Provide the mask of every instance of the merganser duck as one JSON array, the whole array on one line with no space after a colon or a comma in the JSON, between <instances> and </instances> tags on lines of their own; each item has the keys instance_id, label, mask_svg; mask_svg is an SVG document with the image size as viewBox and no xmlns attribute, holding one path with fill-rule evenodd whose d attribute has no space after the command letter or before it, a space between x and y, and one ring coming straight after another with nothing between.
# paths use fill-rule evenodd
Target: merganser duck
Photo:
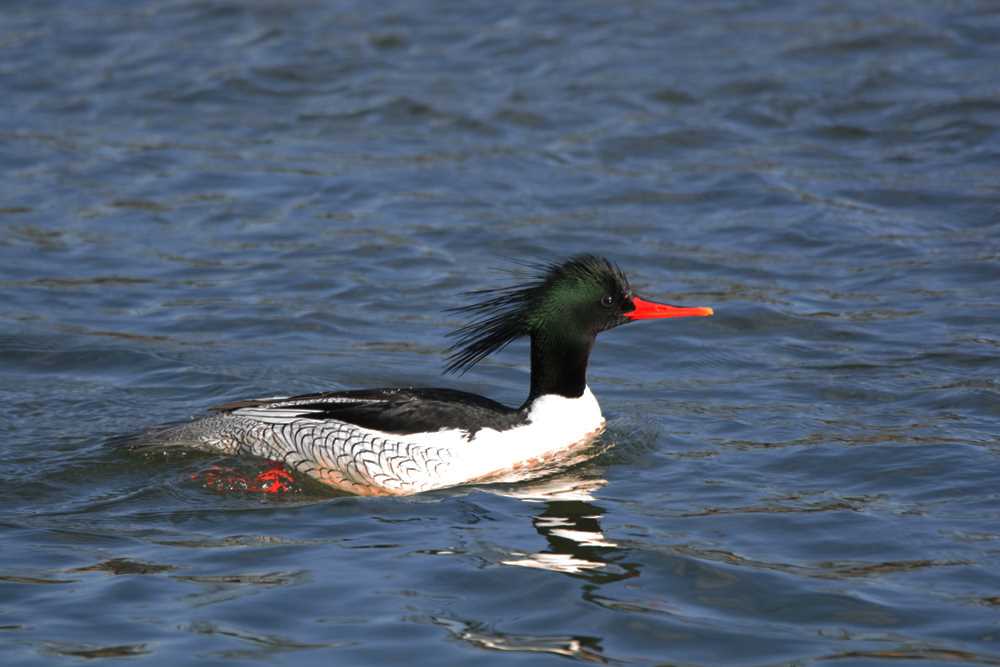
<instances>
[{"instance_id":1,"label":"merganser duck","mask_svg":"<svg viewBox=\"0 0 1000 667\"><path fill-rule=\"evenodd\" d=\"M211 414L161 432L159 440L234 455L248 455L276 461L338 489L361 495L405 495L459 485L503 480L515 473L522 479L551 463L578 457L602 432L606 423L585 379L589 356L598 333L635 320L713 315L712 308L675 306L648 301L633 294L624 272L605 258L585 254L557 264L538 265L539 274L525 284L468 293L482 300L447 310L472 316L471 322L453 332L446 372L464 372L486 357L524 335L531 338L531 374L529 394L523 405L515 409L475 394L445 388L379 388L244 400L211 408Z\"/></svg>"}]
</instances>

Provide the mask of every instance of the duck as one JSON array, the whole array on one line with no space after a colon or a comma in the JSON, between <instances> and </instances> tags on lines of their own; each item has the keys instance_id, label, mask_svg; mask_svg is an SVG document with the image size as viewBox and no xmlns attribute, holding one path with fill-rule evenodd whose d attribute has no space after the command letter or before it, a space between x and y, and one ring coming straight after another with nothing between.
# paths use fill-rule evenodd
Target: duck
<instances>
[{"instance_id":1,"label":"duck","mask_svg":"<svg viewBox=\"0 0 1000 667\"><path fill-rule=\"evenodd\" d=\"M363 496L408 495L457 486L532 478L533 473L543 474L555 464L582 460L607 425L600 407L587 382L587 366L597 335L638 320L712 316L713 308L678 306L643 299L634 293L624 272L609 259L588 253L557 262L529 265L533 273L527 281L504 287L466 292L472 303L448 308L446 312L468 317L467 323L449 334L454 343L448 348L445 373L464 373L489 356L524 336L530 339L530 384L526 400L518 407L508 406L480 395L448 388L399 387L344 390L240 400L209 408L207 414L158 432L158 444L176 444L224 455L268 460L341 491ZM260 479L267 489L280 489L292 475L277 467Z\"/></svg>"}]
</instances>

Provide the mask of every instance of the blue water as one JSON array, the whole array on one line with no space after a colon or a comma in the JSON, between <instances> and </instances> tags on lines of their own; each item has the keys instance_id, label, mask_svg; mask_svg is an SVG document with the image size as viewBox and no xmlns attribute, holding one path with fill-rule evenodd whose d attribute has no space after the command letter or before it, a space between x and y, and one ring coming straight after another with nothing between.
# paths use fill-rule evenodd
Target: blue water
<instances>
[{"instance_id":1,"label":"blue water","mask_svg":"<svg viewBox=\"0 0 1000 667\"><path fill-rule=\"evenodd\" d=\"M105 663L232 665L560 665L569 660L617 665L1000 665L1000 8L993 2L233 2L108 2L8 2L0 11L0 457L0 663L13 666ZM592 462L538 483L448 490L407 498L355 498L304 485L280 498L206 488L203 473L216 467L254 472L257 464L197 454L139 454L115 446L116 437L199 413L215 403L262 395L385 385L453 386L517 405L527 392L527 347L515 345L463 377L441 378L444 333L461 323L443 309L463 303L462 291L506 284L510 260L553 260L583 251L609 255L648 298L716 308L716 317L635 324L601 335L588 378L609 419L608 451Z\"/></svg>"}]
</instances>

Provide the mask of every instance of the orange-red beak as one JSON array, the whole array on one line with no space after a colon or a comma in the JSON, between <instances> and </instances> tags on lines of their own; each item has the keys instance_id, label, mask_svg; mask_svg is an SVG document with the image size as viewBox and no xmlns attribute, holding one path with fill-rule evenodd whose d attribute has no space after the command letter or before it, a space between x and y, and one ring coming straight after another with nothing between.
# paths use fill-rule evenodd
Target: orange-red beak
<instances>
[{"instance_id":1,"label":"orange-red beak","mask_svg":"<svg viewBox=\"0 0 1000 667\"><path fill-rule=\"evenodd\" d=\"M632 296L632 302L635 307L632 311L624 313L624 316L630 320L653 319L698 316L713 316L714 310L709 307L684 307L658 303L644 300L638 297Z\"/></svg>"}]
</instances>

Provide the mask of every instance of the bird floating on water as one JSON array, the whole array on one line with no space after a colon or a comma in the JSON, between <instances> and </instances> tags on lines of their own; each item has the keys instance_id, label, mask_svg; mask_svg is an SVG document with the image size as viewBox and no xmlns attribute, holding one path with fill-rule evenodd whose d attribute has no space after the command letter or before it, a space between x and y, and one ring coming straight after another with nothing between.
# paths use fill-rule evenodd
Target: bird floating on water
<instances>
[{"instance_id":1,"label":"bird floating on water","mask_svg":"<svg viewBox=\"0 0 1000 667\"><path fill-rule=\"evenodd\" d=\"M216 406L208 415L162 430L156 440L232 455L247 455L272 460L338 489L361 495L405 495L471 483L500 481L513 476L530 477L531 471L579 456L603 432L606 422L586 380L588 361L597 334L631 321L713 315L713 308L676 306L645 300L634 294L624 273L606 258L583 254L563 262L540 266L538 276L523 284L468 293L480 301L448 310L471 316L471 322L454 331L446 372L463 372L520 337L531 338L531 371L529 395L521 406L515 409L476 394L446 388L376 388L246 400ZM279 486L281 473L268 472Z\"/></svg>"}]
</instances>

